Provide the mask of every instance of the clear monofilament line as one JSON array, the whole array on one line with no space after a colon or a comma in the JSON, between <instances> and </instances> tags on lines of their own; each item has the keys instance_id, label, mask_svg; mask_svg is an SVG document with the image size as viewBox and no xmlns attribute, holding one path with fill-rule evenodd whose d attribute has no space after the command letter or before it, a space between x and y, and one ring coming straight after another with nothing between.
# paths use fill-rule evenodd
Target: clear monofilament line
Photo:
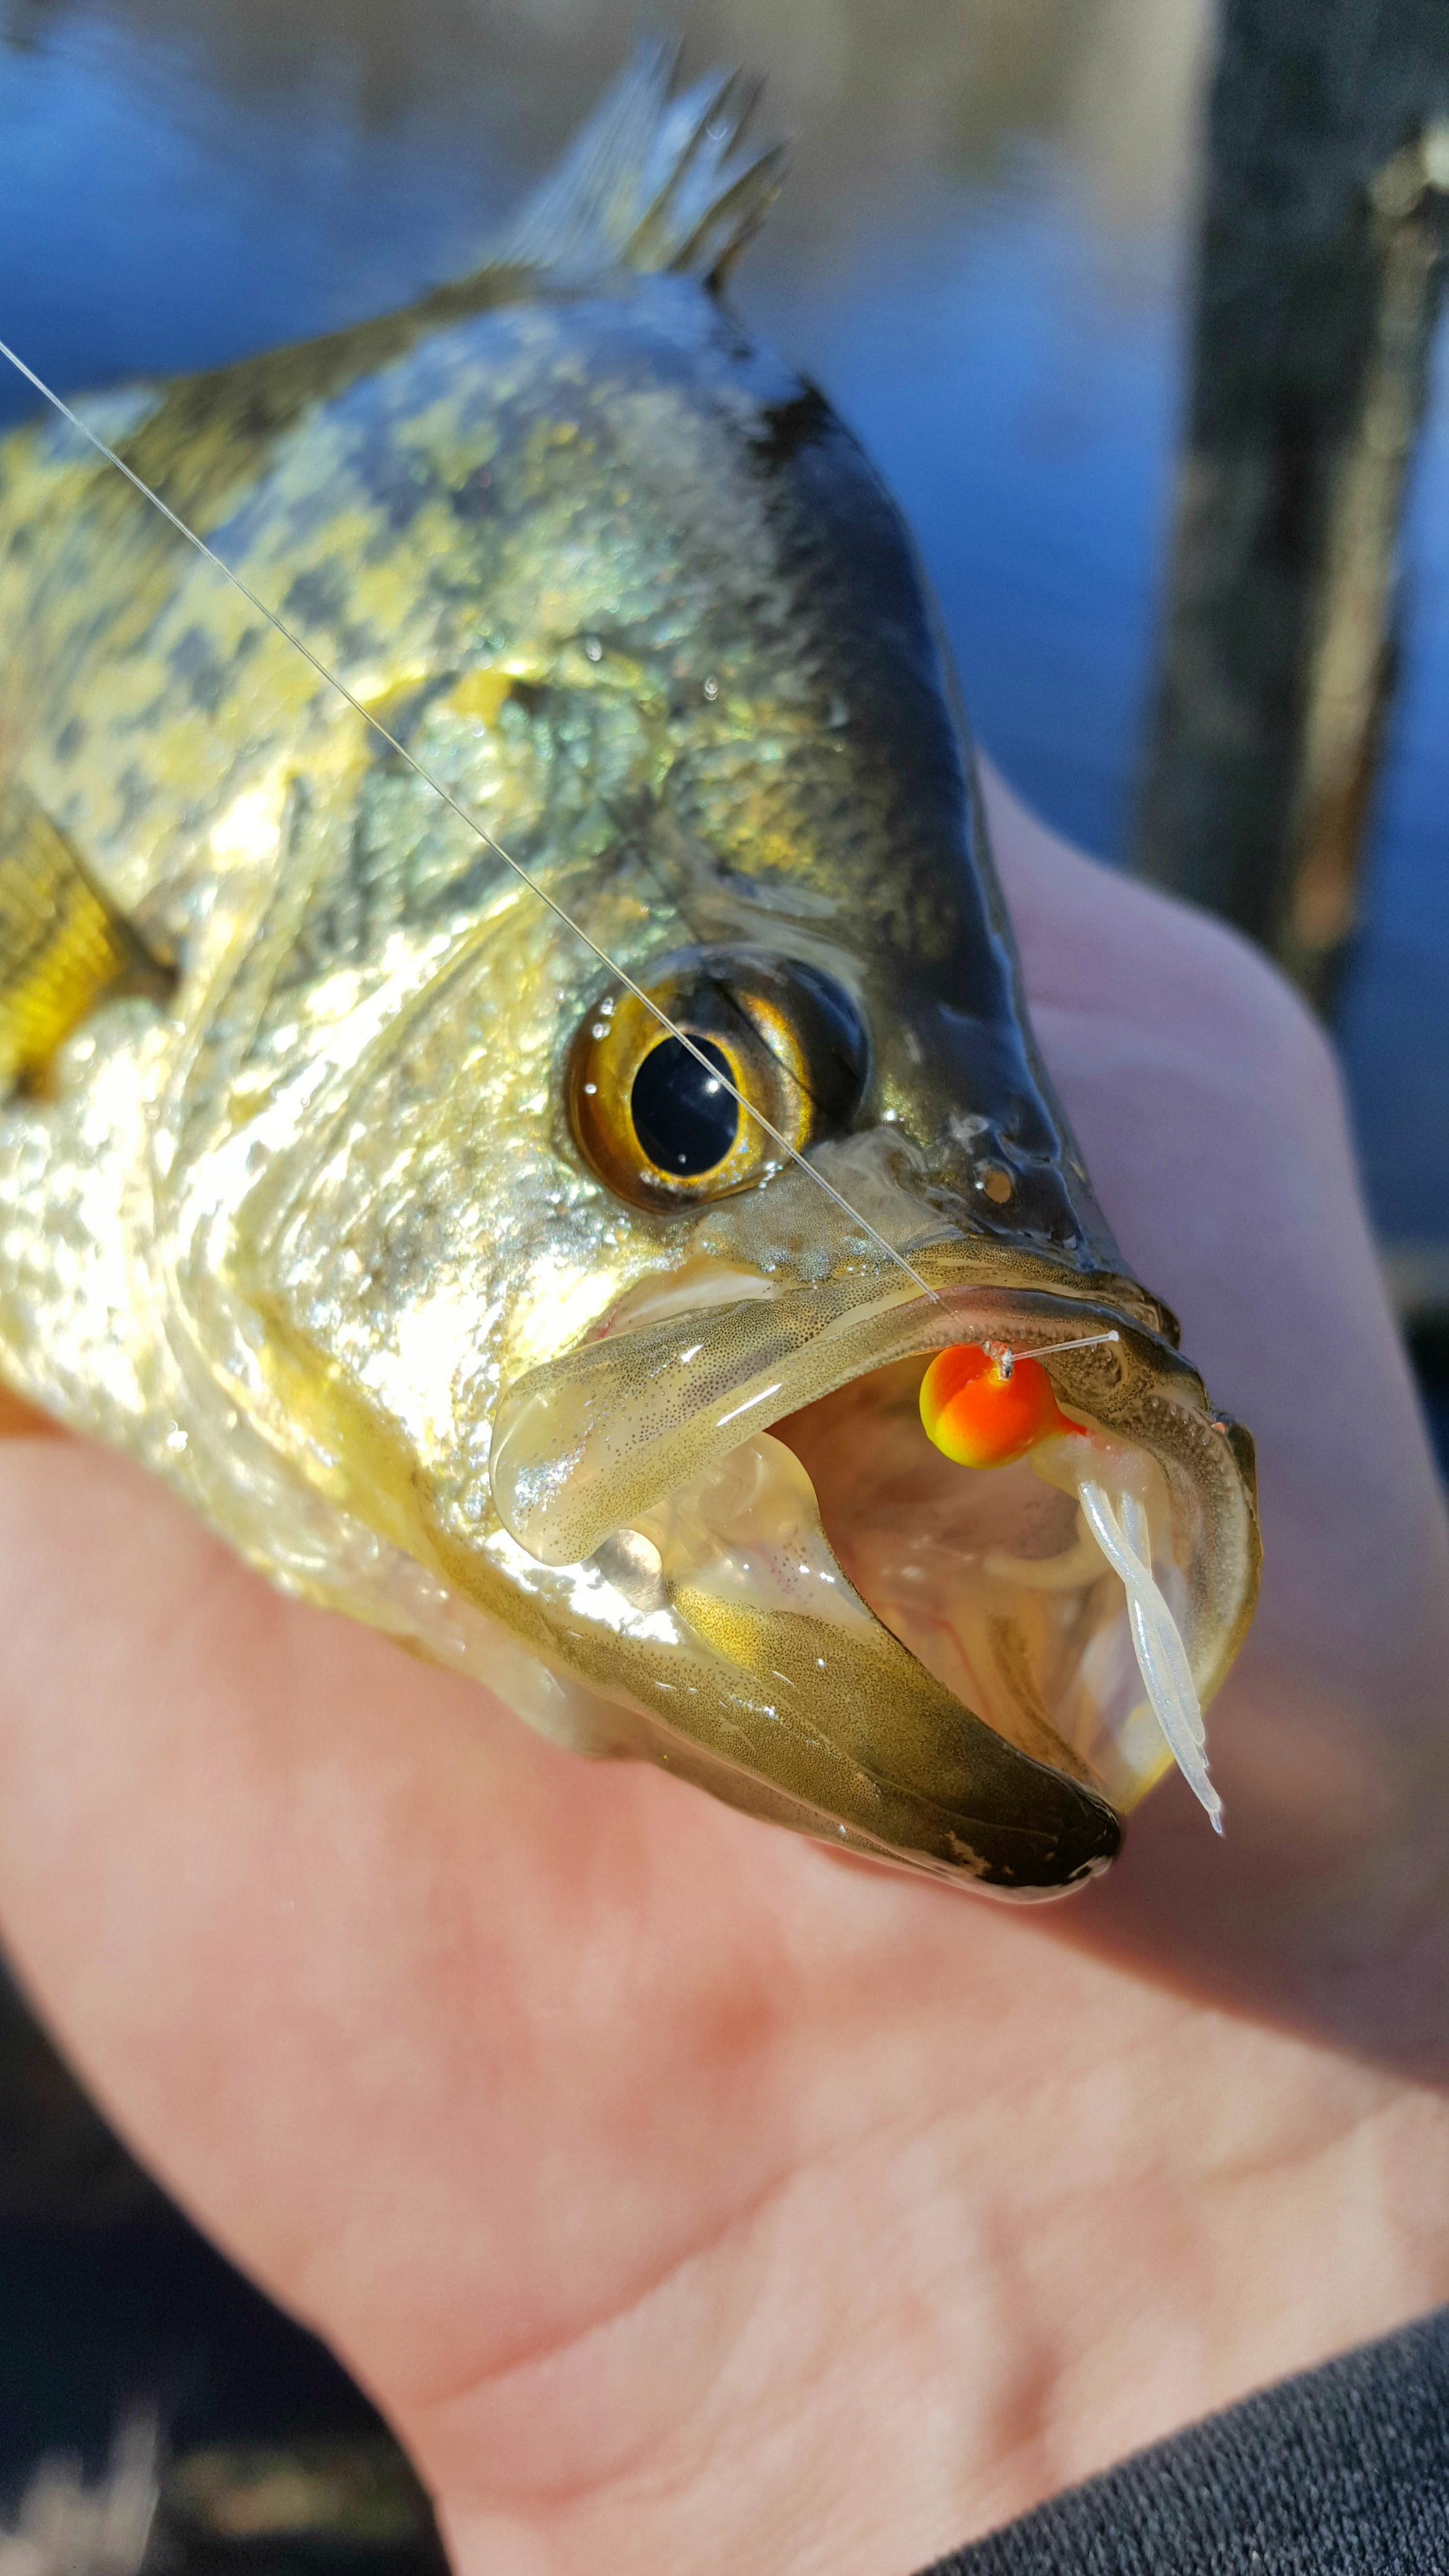
<instances>
[{"instance_id":1,"label":"clear monofilament line","mask_svg":"<svg viewBox=\"0 0 1449 2576\"><path fill-rule=\"evenodd\" d=\"M1063 1352L1117 1342L1120 1338L1119 1331L1112 1329L1088 1336L1039 1347L1030 1351L1016 1351L1010 1348L1001 1349L998 1355L1002 1375L1009 1379L1018 1358L1028 1357L1038 1360ZM984 1345L988 1350L993 1346Z\"/></svg>"},{"instance_id":2,"label":"clear monofilament line","mask_svg":"<svg viewBox=\"0 0 1449 2576\"><path fill-rule=\"evenodd\" d=\"M365 722L430 790L470 829L691 1056L831 1202L934 1304L941 1298L905 1258L805 1157L632 978L383 724L292 629L8 344L0 340L0 354L249 604Z\"/></svg>"}]
</instances>

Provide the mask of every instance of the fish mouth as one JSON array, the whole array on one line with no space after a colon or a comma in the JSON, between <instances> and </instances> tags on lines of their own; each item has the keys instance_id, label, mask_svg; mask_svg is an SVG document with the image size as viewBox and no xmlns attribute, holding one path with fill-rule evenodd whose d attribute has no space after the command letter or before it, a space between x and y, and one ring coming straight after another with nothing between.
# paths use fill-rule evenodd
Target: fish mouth
<instances>
[{"instance_id":1,"label":"fish mouth","mask_svg":"<svg viewBox=\"0 0 1449 2576\"><path fill-rule=\"evenodd\" d=\"M588 1569L673 1620L703 1669L727 1675L731 1712L721 1734L706 1684L656 1678L650 1698L672 1738L691 1725L703 1750L736 1772L735 1801L858 1847L1016 1896L1058 1894L1107 1866L1120 1841L1120 1816L1170 1758L1142 1697L1123 1588L1080 1519L1074 1497L1038 1476L1030 1459L984 1474L954 1466L925 1438L918 1385L933 1352L952 1342L994 1340L1026 1353L1097 1332L1119 1338L1048 1361L1067 1414L1141 1454L1164 1580L1189 1593L1168 1535L1182 1519L1168 1438L1165 1468L1132 1434L1145 1378L1159 1414L1181 1413L1190 1448L1207 1409L1199 1384L1145 1314L1142 1292L1115 1279L1070 1284L1029 1255L1004 1268L941 1255L927 1268L928 1296L878 1271L772 1295L765 1283L728 1305L631 1317L516 1383L495 1421L491 1487L504 1530L541 1566Z\"/></svg>"}]
</instances>

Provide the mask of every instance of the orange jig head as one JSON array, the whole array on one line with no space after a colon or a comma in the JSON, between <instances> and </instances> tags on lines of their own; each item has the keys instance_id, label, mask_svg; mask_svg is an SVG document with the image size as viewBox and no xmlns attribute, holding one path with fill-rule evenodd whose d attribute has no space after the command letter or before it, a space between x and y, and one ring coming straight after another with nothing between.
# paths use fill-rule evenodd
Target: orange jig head
<instances>
[{"instance_id":1,"label":"orange jig head","mask_svg":"<svg viewBox=\"0 0 1449 2576\"><path fill-rule=\"evenodd\" d=\"M1081 1427L1061 1413L1049 1375L1034 1358L960 1344L938 1352L927 1371L920 1388L920 1413L927 1435L946 1456L961 1465L982 1469L1012 1464L1049 1437L1080 1433Z\"/></svg>"}]
</instances>

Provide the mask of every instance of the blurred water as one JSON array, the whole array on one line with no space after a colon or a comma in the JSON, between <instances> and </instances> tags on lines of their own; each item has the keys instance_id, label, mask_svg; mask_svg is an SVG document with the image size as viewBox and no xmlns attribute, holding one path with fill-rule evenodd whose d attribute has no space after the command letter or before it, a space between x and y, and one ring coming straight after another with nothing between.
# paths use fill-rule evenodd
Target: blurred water
<instances>
[{"instance_id":1,"label":"blurred water","mask_svg":"<svg viewBox=\"0 0 1449 2576\"><path fill-rule=\"evenodd\" d=\"M967 199L943 189L915 208L908 234L892 230L854 245L850 265L828 278L769 280L752 299L774 335L826 385L886 473L911 522L941 601L976 733L1029 799L1093 852L1118 857L1130 831L1133 770L1148 679L1176 392L1173 243L1165 238L1093 236L1080 183L1023 146L991 188Z\"/></svg>"},{"instance_id":2,"label":"blurred water","mask_svg":"<svg viewBox=\"0 0 1449 2576\"><path fill-rule=\"evenodd\" d=\"M1365 925L1342 1020L1342 1037L1353 1089L1365 1179L1382 1226L1399 1235L1449 1236L1449 330L1440 324L1432 407L1418 461L1405 535L1404 662L1372 839Z\"/></svg>"},{"instance_id":3,"label":"blurred water","mask_svg":"<svg viewBox=\"0 0 1449 2576\"><path fill-rule=\"evenodd\" d=\"M1120 859L1129 834L1181 384L1183 283L1190 242L1195 121L1207 30L1206 0L916 0L910 13L876 0L698 0L677 10L694 61L743 60L770 76L766 124L799 137L787 198L739 276L743 309L821 382L860 431L906 507L937 586L977 731L1030 801L1092 851ZM0 331L65 389L206 364L378 309L467 268L504 208L556 148L638 31L634 0L418 0L404 13L379 0L0 0ZM1441 712L1449 668L1449 367L1442 366L1407 532L1404 679L1374 828L1367 921L1345 1002L1344 1041L1375 1214L1394 1236L1449 1236L1449 741ZM23 387L0 381L0 422L29 408Z\"/></svg>"}]
</instances>

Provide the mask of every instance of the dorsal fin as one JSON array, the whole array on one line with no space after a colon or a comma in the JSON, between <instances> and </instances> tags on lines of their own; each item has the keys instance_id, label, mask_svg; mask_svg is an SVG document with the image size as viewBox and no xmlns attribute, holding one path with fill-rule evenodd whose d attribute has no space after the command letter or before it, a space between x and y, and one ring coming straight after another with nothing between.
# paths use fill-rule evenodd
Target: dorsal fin
<instances>
[{"instance_id":1,"label":"dorsal fin","mask_svg":"<svg viewBox=\"0 0 1449 2576\"><path fill-rule=\"evenodd\" d=\"M736 72L714 72L679 97L672 96L678 45L651 39L607 93L554 172L520 212L490 260L495 267L589 272L617 268L691 273L715 286L763 221L782 183L787 155L782 145L753 156L739 147L760 90Z\"/></svg>"},{"instance_id":2,"label":"dorsal fin","mask_svg":"<svg viewBox=\"0 0 1449 2576\"><path fill-rule=\"evenodd\" d=\"M173 988L175 975L157 961L94 880L71 843L24 788L14 784L0 793L0 1098L16 1086L42 1084L56 1050L101 1000L125 993L143 993L162 1000Z\"/></svg>"}]
</instances>

